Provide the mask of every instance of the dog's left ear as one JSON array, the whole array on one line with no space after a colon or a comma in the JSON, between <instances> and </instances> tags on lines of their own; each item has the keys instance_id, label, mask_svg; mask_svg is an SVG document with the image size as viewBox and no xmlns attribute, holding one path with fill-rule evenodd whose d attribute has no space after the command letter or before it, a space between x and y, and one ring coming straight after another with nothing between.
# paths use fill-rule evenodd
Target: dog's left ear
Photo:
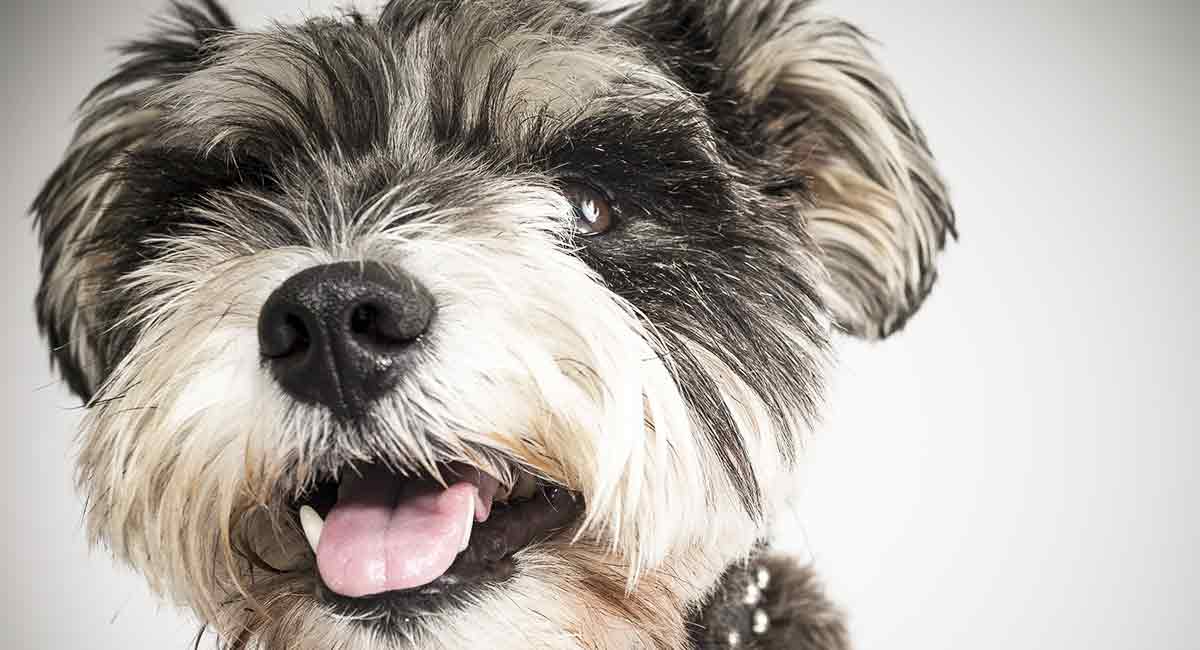
<instances>
[{"instance_id":1,"label":"dog's left ear","mask_svg":"<svg viewBox=\"0 0 1200 650\"><path fill-rule=\"evenodd\" d=\"M646 43L665 65L706 101L715 126L726 135L744 165L766 162L798 183L782 182L781 187L799 187L793 197L830 275L821 294L839 325L850 334L879 339L899 330L922 302L935 280L934 258L954 230L954 211L924 138L894 84L867 49L865 35L845 22L813 14L811 0L649 0L618 20L634 39Z\"/></svg>"},{"instance_id":2,"label":"dog's left ear","mask_svg":"<svg viewBox=\"0 0 1200 650\"><path fill-rule=\"evenodd\" d=\"M79 110L79 125L63 159L34 200L32 207L42 252L40 284L36 299L38 325L51 347L51 361L72 392L88 403L116 362L110 350L101 345L99 334L113 328L99 316L99 298L108 288L102 280L110 259L94 244L99 225L122 185L120 167L127 152L154 137L159 112L147 99L157 89L203 67L207 49L216 37L236 29L229 15L216 0L179 0L160 18L152 35L126 43L120 49L123 58L116 71L92 90Z\"/></svg>"}]
</instances>

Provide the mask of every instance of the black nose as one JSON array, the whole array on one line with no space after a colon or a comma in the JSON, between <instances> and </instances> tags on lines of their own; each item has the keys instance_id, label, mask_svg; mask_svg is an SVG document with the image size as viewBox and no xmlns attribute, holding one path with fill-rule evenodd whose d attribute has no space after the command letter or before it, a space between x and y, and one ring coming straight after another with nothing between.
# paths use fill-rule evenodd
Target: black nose
<instances>
[{"instance_id":1,"label":"black nose","mask_svg":"<svg viewBox=\"0 0 1200 650\"><path fill-rule=\"evenodd\" d=\"M436 308L432 296L420 283L397 268L371 262L346 262L310 268L290 278L271 295L261 311L259 322L260 351L279 385L297 400L330 408L336 415L351 418L362 414L371 403L395 387L402 374L407 352L428 328Z\"/></svg>"}]
</instances>

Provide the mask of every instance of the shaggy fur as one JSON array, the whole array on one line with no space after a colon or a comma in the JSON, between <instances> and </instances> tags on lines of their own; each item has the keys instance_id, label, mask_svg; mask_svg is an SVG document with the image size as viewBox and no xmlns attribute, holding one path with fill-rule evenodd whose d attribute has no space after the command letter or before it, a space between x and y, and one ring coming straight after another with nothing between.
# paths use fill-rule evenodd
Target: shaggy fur
<instances>
[{"instance_id":1,"label":"shaggy fur","mask_svg":"<svg viewBox=\"0 0 1200 650\"><path fill-rule=\"evenodd\" d=\"M214 1L178 5L158 33L125 46L123 65L86 98L74 141L33 206L44 252L37 315L61 375L88 405L78 466L91 536L144 575L158 592L192 608L229 648L684 648L704 643L692 630L716 614L730 571L756 553L788 499L800 446L818 411L833 329L876 339L903 327L933 285L935 256L953 230L953 212L922 135L856 28L818 15L806 0L652 0L605 12L551 0L393 0L375 16L349 14L257 31L240 31ZM468 463L510 483L517 468L578 495L584 510L572 527L507 557L511 575L419 607L348 602L328 597L298 523L295 503L321 481L369 463L433 477L447 461ZM255 329L271 292L304 269L346 260L401 268L429 289L439 314L397 387L355 420L289 397L267 372ZM774 579L762 604L772 627L753 647L846 648L845 630L806 570L770 559ZM611 232L582 237L566 187L580 182L608 198L616 218Z\"/></svg>"}]
</instances>

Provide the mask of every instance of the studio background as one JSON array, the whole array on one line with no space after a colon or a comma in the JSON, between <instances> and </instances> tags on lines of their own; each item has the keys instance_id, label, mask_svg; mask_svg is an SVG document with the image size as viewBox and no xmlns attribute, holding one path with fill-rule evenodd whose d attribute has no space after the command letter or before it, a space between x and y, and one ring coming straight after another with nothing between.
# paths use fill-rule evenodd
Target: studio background
<instances>
[{"instance_id":1,"label":"studio background","mask_svg":"<svg viewBox=\"0 0 1200 650\"><path fill-rule=\"evenodd\" d=\"M923 126L953 191L962 237L943 258L941 279L927 304L904 332L880 345L843 341L826 420L808 448L806 480L795 518L781 533L781 545L812 557L835 599L845 607L858 649L1195 649L1200 642L1200 578L1197 464L1200 460L1197 383L1200 253L1200 125L1200 6L1192 2L1104 2L828 0L823 8L857 22L883 45L876 52L896 78ZM73 435L82 411L49 369L31 312L39 259L26 209L68 142L72 108L115 63L109 45L138 34L166 0L111 2L9 0L0 7L0 144L0 301L0 518L0 648L184 649L196 635L197 623L152 599L140 579L85 545L81 500L72 488ZM329 2L229 0L232 12L243 24L328 10Z\"/></svg>"}]
</instances>

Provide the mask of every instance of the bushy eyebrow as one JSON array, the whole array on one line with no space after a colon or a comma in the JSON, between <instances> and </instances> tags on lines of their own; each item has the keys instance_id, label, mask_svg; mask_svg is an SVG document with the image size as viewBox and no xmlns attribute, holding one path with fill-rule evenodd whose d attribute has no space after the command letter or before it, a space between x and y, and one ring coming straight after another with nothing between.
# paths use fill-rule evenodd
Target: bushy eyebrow
<instances>
[{"instance_id":1,"label":"bushy eyebrow","mask_svg":"<svg viewBox=\"0 0 1200 650\"><path fill-rule=\"evenodd\" d=\"M708 214L728 202L726 183L729 168L716 152L713 134L693 103L682 100L649 104L627 103L620 109L597 111L569 125L543 134L537 144L537 155L555 174L582 177L619 194L622 202L650 213L658 213L665 218L680 218L686 214Z\"/></svg>"}]
</instances>

